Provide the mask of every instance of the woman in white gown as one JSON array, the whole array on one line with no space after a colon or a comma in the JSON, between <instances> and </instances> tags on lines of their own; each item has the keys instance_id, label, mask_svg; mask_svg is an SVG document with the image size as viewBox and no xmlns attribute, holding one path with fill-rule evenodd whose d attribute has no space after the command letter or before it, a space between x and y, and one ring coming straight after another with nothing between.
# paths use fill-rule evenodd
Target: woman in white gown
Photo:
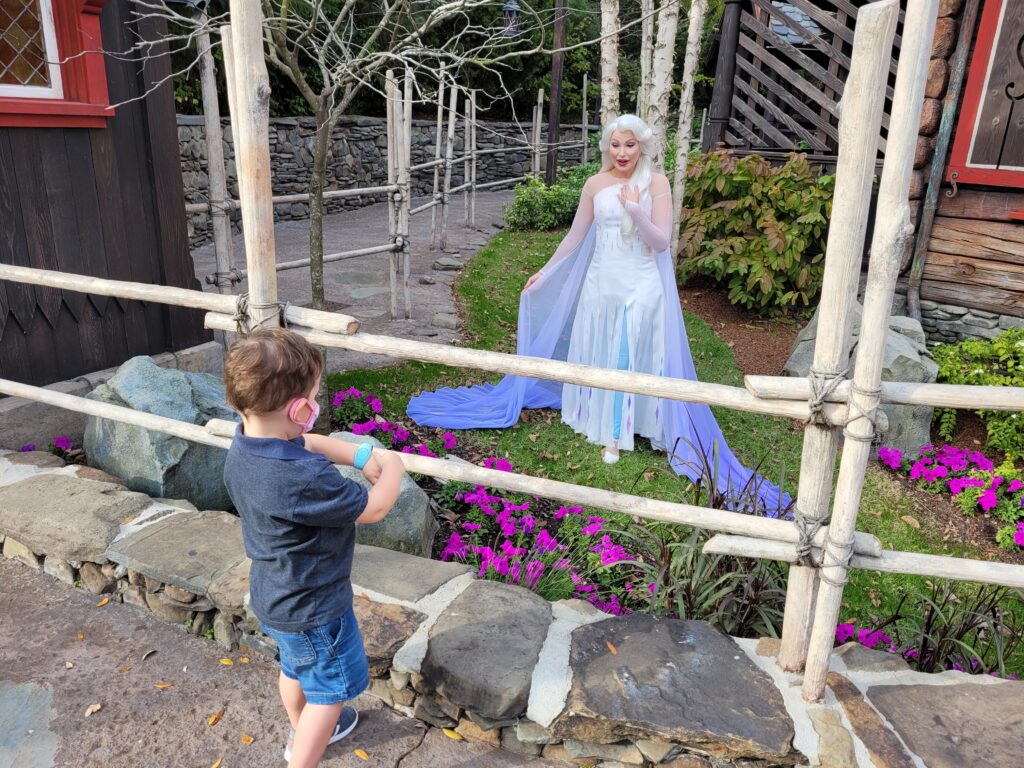
<instances>
[{"instance_id":1,"label":"woman in white gown","mask_svg":"<svg viewBox=\"0 0 1024 768\"><path fill-rule=\"evenodd\" d=\"M602 170L586 181L571 229L547 264L527 281L520 299L517 354L696 381L669 251L672 223L671 190L666 176L653 171L651 129L636 116L623 115L606 126L601 137ZM669 466L696 481L708 482L708 472L716 472L715 488L732 508L777 515L791 504L788 496L741 464L728 447L708 406L511 375L497 383L420 393L409 402L408 415L420 425L458 429L515 425L523 408L561 408L563 422L601 447L605 463L617 462L620 450L633 450L635 434L647 437L655 448L669 452Z\"/></svg>"},{"instance_id":2,"label":"woman in white gown","mask_svg":"<svg viewBox=\"0 0 1024 768\"><path fill-rule=\"evenodd\" d=\"M593 255L581 292L569 344L568 361L600 367L663 375L665 355L665 297L655 255L669 247L672 218L671 188L665 175L652 172L651 129L637 117L625 114L605 127L600 145L604 160L601 171L586 182L572 227L545 268L530 278L523 291L527 291L544 273L580 246L593 225L595 230ZM562 421L593 443L605 446L602 455L607 464L617 462L620 450L633 450L635 433L648 438L664 449L660 399L565 384L562 393Z\"/></svg>"}]
</instances>

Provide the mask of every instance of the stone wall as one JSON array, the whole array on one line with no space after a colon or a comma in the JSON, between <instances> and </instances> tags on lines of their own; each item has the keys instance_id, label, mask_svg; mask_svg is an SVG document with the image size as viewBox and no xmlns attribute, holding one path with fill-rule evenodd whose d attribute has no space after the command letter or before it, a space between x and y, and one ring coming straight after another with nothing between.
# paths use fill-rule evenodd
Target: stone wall
<instances>
[{"instance_id":1,"label":"stone wall","mask_svg":"<svg viewBox=\"0 0 1024 768\"><path fill-rule=\"evenodd\" d=\"M950 344L969 339L992 339L1007 329L1024 327L1024 318L1008 315L1003 315L968 307L925 300L920 301L922 316L921 325L927 337L927 345L931 347L941 344ZM900 314L904 311L905 295L896 294L893 314Z\"/></svg>"},{"instance_id":2,"label":"stone wall","mask_svg":"<svg viewBox=\"0 0 1024 768\"><path fill-rule=\"evenodd\" d=\"M327 189L378 186L386 183L386 121L380 118L348 117L340 120L333 133L328 162ZM316 123L311 117L271 118L269 134L274 194L308 193ZM478 150L507 147L509 151L478 157L477 182L482 183L520 176L531 170L531 150L522 141L531 135L532 125L501 122L480 122L477 134ZM209 185L203 117L179 115L177 120L180 156L186 203L207 202ZM436 121L413 120L412 165L434 160L436 136ZM237 200L238 190L234 151L229 121L223 120L223 140L229 192ZM212 239L209 215L205 213L189 214L189 238L193 248ZM361 207L384 199L381 195L327 200L328 212ZM303 219L308 217L308 205L304 203L275 205L275 220ZM432 192L433 168L413 173L413 196L428 195ZM575 164L581 159L579 148L560 152L560 163ZM579 128L563 127L560 138L564 142L579 141ZM452 187L463 184L463 163L456 163L452 175ZM465 139L460 125L455 140L455 156L461 154ZM546 128L541 131L546 142Z\"/></svg>"}]
</instances>

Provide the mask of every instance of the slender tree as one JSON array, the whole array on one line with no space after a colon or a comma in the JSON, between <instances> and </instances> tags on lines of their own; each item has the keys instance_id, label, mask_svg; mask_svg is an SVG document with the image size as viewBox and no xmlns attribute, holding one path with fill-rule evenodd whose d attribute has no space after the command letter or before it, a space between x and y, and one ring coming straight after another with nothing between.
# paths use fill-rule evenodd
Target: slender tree
<instances>
[{"instance_id":1,"label":"slender tree","mask_svg":"<svg viewBox=\"0 0 1024 768\"><path fill-rule=\"evenodd\" d=\"M657 31L652 55L651 80L647 121L653 131L656 150L655 163L659 169L663 165L667 143L669 120L669 102L673 77L673 70L676 36L679 14L679 0L662 0L657 17Z\"/></svg>"},{"instance_id":2,"label":"slender tree","mask_svg":"<svg viewBox=\"0 0 1024 768\"><path fill-rule=\"evenodd\" d=\"M604 125L619 114L620 94L618 43L619 23L619 0L601 0L600 6L601 16L601 44L600 48L601 94L601 121Z\"/></svg>"}]
</instances>

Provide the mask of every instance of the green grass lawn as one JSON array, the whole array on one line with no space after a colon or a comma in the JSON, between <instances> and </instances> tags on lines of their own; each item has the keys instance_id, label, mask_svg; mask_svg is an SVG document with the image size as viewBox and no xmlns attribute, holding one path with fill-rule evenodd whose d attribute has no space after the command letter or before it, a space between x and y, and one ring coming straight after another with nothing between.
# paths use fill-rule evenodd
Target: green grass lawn
<instances>
[{"instance_id":1,"label":"green grass lawn","mask_svg":"<svg viewBox=\"0 0 1024 768\"><path fill-rule=\"evenodd\" d=\"M526 420L509 429L468 430L457 434L461 442L484 454L508 457L517 472L667 500L681 500L684 495L684 481L665 469L665 457L639 440L636 452L624 452L618 464L608 466L600 460L599 449L561 423L556 411L526 411ZM528 277L544 264L561 239L562 232L507 232L497 235L467 266L455 287L465 346L514 353L519 292ZM945 541L937 522L915 511L913 502L895 479L876 467L868 471L857 528L878 536L885 548L979 558L981 553L963 542ZM786 490L795 492L800 460L802 428L785 419L716 408L714 412L730 447L749 467L760 463L762 472L776 481L784 474ZM499 375L406 361L388 368L329 374L328 383L331 392L351 386L378 394L383 403L386 418L403 420L408 399L419 391L498 380ZM840 620L866 623L889 616L907 591L927 588L927 579L855 570L846 591ZM742 376L727 345L699 318L687 312L685 317L695 366L700 380L742 386ZM921 526L917 529L903 519L914 516Z\"/></svg>"}]
</instances>

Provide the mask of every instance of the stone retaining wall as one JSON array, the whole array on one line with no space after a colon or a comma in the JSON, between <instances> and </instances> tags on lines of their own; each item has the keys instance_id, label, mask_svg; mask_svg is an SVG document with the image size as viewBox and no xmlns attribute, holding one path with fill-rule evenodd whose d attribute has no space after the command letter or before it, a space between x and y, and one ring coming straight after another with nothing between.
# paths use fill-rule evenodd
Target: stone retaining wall
<instances>
[{"instance_id":1,"label":"stone retaining wall","mask_svg":"<svg viewBox=\"0 0 1024 768\"><path fill-rule=\"evenodd\" d=\"M964 306L937 303L933 301L921 300L920 304L922 314L921 325L927 337L927 346L935 346L939 344L951 344L970 339L993 339L1005 330L1024 327L1024 318L998 314ZM902 312L905 305L905 295L897 294L894 312Z\"/></svg>"},{"instance_id":2,"label":"stone retaining wall","mask_svg":"<svg viewBox=\"0 0 1024 768\"><path fill-rule=\"evenodd\" d=\"M343 189L386 184L386 121L380 118L347 117L340 120L332 135L327 174L327 189ZM314 117L271 118L269 131L273 190L275 194L308 193L315 132ZM507 147L509 151L478 157L477 182L482 183L521 176L531 170L531 150L523 142L532 132L532 125L501 122L481 122L477 134L478 150ZM207 202L209 191L205 130L202 117L178 115L178 139L186 203ZM434 160L436 136L435 121L414 120L412 134L412 165ZM222 120L224 152L229 193L237 200L238 192L234 150L229 120ZM205 213L189 214L188 229L191 246L196 247L212 239L209 214ZM326 207L329 212L361 207L381 201L382 195L327 200ZM308 203L293 203L274 206L275 221L308 218ZM413 196L429 195L432 191L433 169L413 173ZM572 165L580 161L580 149L560 151L560 163ZM560 135L563 142L579 141L579 128L563 127ZM452 187L463 184L463 164L458 162L452 170ZM455 155L461 154L464 142L460 123L455 142ZM542 128L543 141L547 135L546 128ZM236 221L239 212L232 212Z\"/></svg>"},{"instance_id":3,"label":"stone retaining wall","mask_svg":"<svg viewBox=\"0 0 1024 768\"><path fill-rule=\"evenodd\" d=\"M705 623L636 615L613 618L576 599L551 603L520 587L477 579L472 568L359 545L352 578L356 610L370 662L371 692L395 709L440 728L526 756L541 756L577 765L701 768L791 766L1012 765L1019 757L1021 683L951 672L933 676L910 672L900 658L852 644L837 650L824 705L806 705L800 698L799 677L780 672L774 660L778 641L739 640L720 634ZM114 478L87 467L66 466L49 454L0 452L0 540L4 555L109 599L131 603L215 640L228 650L273 655L277 652L246 607L249 561L244 557L239 519L224 512L202 512L183 504L128 491Z\"/></svg>"}]
</instances>

